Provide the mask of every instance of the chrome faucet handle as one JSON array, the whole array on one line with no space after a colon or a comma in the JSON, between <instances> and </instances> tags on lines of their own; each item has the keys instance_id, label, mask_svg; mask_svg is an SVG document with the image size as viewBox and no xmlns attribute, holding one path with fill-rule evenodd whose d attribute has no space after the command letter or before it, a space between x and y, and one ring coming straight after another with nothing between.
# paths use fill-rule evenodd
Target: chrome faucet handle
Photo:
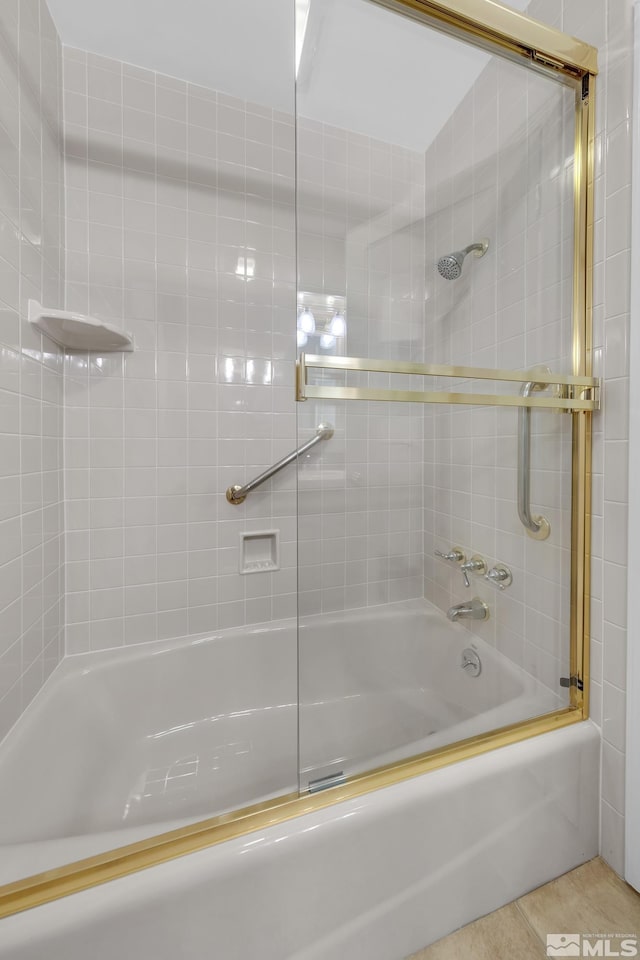
<instances>
[{"instance_id":1,"label":"chrome faucet handle","mask_svg":"<svg viewBox=\"0 0 640 960\"><path fill-rule=\"evenodd\" d=\"M465 585L467 588L471 586L471 583L468 574L470 572L481 574L485 574L487 569L485 561L480 556L476 555L469 560L462 563L460 568L462 572Z\"/></svg>"},{"instance_id":2,"label":"chrome faucet handle","mask_svg":"<svg viewBox=\"0 0 640 960\"><path fill-rule=\"evenodd\" d=\"M510 569L501 564L497 564L485 574L484 579L492 583L502 590L511 585L513 579Z\"/></svg>"},{"instance_id":3,"label":"chrome faucet handle","mask_svg":"<svg viewBox=\"0 0 640 960\"><path fill-rule=\"evenodd\" d=\"M438 550L434 550L434 555L448 562L455 563L463 563L466 558L464 553L457 547L452 547L446 554Z\"/></svg>"}]
</instances>

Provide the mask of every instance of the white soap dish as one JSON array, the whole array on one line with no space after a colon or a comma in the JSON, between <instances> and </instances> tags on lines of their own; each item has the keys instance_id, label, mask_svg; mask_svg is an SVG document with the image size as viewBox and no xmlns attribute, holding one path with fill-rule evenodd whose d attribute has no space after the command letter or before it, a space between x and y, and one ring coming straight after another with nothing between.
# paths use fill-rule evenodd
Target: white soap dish
<instances>
[{"instance_id":1,"label":"white soap dish","mask_svg":"<svg viewBox=\"0 0 640 960\"><path fill-rule=\"evenodd\" d=\"M81 351L115 352L115 351L130 352L134 350L133 336L127 333L111 323L70 311L45 308L37 300L28 300L28 321L57 344L70 350Z\"/></svg>"},{"instance_id":2,"label":"white soap dish","mask_svg":"<svg viewBox=\"0 0 640 960\"><path fill-rule=\"evenodd\" d=\"M248 574L261 573L279 570L279 530L266 530L240 533L240 557L239 570L240 574Z\"/></svg>"}]
</instances>

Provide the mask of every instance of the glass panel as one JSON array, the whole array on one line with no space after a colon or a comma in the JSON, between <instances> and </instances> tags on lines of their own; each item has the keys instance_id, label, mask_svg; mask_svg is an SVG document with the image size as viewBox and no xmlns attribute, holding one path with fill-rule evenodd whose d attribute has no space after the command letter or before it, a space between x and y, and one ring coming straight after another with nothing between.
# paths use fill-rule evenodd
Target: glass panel
<instances>
[{"instance_id":1,"label":"glass panel","mask_svg":"<svg viewBox=\"0 0 640 960\"><path fill-rule=\"evenodd\" d=\"M568 705L569 643L571 548L571 415L531 410L531 512L550 521L548 540L529 538L518 516L518 410L514 408L311 399L298 407L299 443L310 437L320 422L331 421L335 436L300 460L298 473L300 781L302 791ZM541 367L571 375L572 334L574 89L516 63L504 61L366 0L347 0L341 4L310 3L298 74L297 114L298 346L307 353L525 370ZM313 371L313 383L517 395L523 384ZM485 562L464 579L460 565L434 556L454 549Z\"/></svg>"},{"instance_id":2,"label":"glass panel","mask_svg":"<svg viewBox=\"0 0 640 960\"><path fill-rule=\"evenodd\" d=\"M297 790L297 696L295 467L265 486L241 507L226 502L225 488L249 480L295 447L294 65L292 1L190 4L110 4L87 0L69 15L69 0L0 3L2 126L0 220L3 240L0 300L0 376L5 414L0 434L3 537L0 654L0 884ZM134 352L65 352L28 323L26 298L102 319L134 334ZM138 29L144 9L153 10L152 30ZM246 545L244 564L239 553L241 533L258 533Z\"/></svg>"}]
</instances>

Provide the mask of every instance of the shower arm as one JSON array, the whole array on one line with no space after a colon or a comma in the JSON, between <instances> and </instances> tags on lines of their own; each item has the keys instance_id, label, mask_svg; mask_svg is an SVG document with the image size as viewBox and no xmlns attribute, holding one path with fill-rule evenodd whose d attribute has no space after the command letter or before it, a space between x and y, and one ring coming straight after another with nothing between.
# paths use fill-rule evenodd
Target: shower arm
<instances>
[{"instance_id":1,"label":"shower arm","mask_svg":"<svg viewBox=\"0 0 640 960\"><path fill-rule=\"evenodd\" d=\"M229 487L226 492L226 497L229 503L236 505L245 501L247 495L287 466L311 449L323 439L330 439L334 433L334 427L328 423L322 423L318 425L314 437L266 470L245 485L234 485Z\"/></svg>"},{"instance_id":2,"label":"shower arm","mask_svg":"<svg viewBox=\"0 0 640 960\"><path fill-rule=\"evenodd\" d=\"M531 407L518 407L518 478L517 483L518 515L527 532L532 538L541 540L549 538L550 532L550 523L543 515L532 516L530 505L530 475L531 469L530 458L531 418ZM531 393L545 390L548 384L530 381L525 383L521 391L522 397L529 397Z\"/></svg>"}]
</instances>

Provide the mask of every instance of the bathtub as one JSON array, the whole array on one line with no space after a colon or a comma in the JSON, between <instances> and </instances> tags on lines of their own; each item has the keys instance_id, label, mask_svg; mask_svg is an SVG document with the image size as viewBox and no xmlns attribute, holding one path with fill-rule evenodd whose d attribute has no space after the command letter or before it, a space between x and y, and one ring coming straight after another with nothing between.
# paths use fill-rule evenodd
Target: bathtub
<instances>
[{"instance_id":1,"label":"bathtub","mask_svg":"<svg viewBox=\"0 0 640 960\"><path fill-rule=\"evenodd\" d=\"M42 957L45 943L48 960L85 956L81 944L92 941L92 958L122 955L201 958L215 941L215 955L231 958L400 958L460 925L597 854L598 734L588 722L549 734L290 821L3 921L0 925L0 957ZM292 621L70 657L63 661L0 748L0 880L8 881L298 788L297 637ZM305 621L300 636L300 783L303 790L326 777L346 776L558 708L560 700L462 625L450 623L426 601L416 600ZM483 671L475 678L461 666L462 650L471 647L479 654ZM178 948L168 927L189 915L189 945ZM456 905L445 905L447 889Z\"/></svg>"},{"instance_id":2,"label":"bathtub","mask_svg":"<svg viewBox=\"0 0 640 960\"><path fill-rule=\"evenodd\" d=\"M295 620L195 637L69 657L62 663L0 748L0 878L3 882L298 789L298 659ZM561 700L463 626L449 623L438 610L421 599L335 615L307 618L300 632L300 785L303 790L321 785L326 777L345 777L561 707ZM475 678L461 667L462 650L471 646L481 658L482 672Z\"/></svg>"},{"instance_id":3,"label":"bathtub","mask_svg":"<svg viewBox=\"0 0 640 960\"><path fill-rule=\"evenodd\" d=\"M112 960L117 957L151 960L344 960L401 960L426 945L598 854L599 736L589 721L510 746L172 861L0 921L0 959L9 960Z\"/></svg>"}]
</instances>

